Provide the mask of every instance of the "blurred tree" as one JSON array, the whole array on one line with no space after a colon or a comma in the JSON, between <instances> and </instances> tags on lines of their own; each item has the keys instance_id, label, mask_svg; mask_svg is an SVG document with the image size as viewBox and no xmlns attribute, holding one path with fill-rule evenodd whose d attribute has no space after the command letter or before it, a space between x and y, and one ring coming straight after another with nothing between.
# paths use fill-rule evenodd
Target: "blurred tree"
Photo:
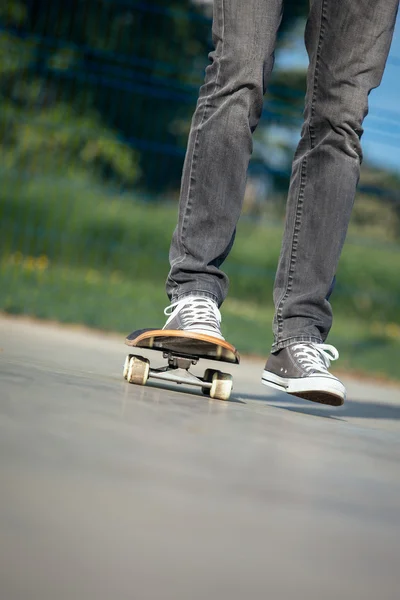
<instances>
[{"instance_id":1,"label":"blurred tree","mask_svg":"<svg viewBox=\"0 0 400 600\"><path fill-rule=\"evenodd\" d=\"M30 127L44 132L49 126L53 140L59 135L70 162L78 156L87 161L105 176L115 178L129 187L135 181L137 173L135 153L129 153L128 144L139 151L143 185L147 190L158 191L178 187L187 132L210 47L210 21L201 7L184 0L164 0L148 3L130 0L7 0L0 12L1 41L7 45L1 55L14 57L15 63L11 74L2 72L1 86L3 102L7 104L5 115L9 122L18 115L30 120ZM280 40L284 44L284 35L298 18L306 14L308 0L286 0ZM36 153L40 146L38 137L29 144L30 151ZM89 132L91 141L89 149L84 145L85 131ZM53 150L58 141L51 145L48 141L41 151ZM100 134L109 144L96 142ZM119 142L112 132L119 131Z\"/></svg>"},{"instance_id":2,"label":"blurred tree","mask_svg":"<svg viewBox=\"0 0 400 600\"><path fill-rule=\"evenodd\" d=\"M1 167L31 174L58 174L80 175L90 174L107 179L111 178L133 184L138 177L139 173L137 153L127 146L121 144L114 130L105 127L100 113L90 106L81 111L77 96L71 102L66 89L51 77L51 69L66 69L74 59L74 52L70 49L53 52L48 49L43 54L41 37L35 36L29 9L35 3L18 0L8 0L0 9L0 50L2 58L0 65L0 137Z\"/></svg>"}]
</instances>

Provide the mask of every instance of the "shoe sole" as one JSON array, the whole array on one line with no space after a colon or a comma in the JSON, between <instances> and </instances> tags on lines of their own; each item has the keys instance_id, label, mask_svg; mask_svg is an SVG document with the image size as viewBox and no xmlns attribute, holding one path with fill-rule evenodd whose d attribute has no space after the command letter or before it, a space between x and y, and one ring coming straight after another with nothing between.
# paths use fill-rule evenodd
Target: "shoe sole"
<instances>
[{"instance_id":1,"label":"shoe sole","mask_svg":"<svg viewBox=\"0 0 400 600\"><path fill-rule=\"evenodd\" d=\"M298 397L317 403L333 406L343 406L345 398L345 387L338 381L333 380L329 378L317 377L307 380L307 382L302 379L288 380L275 375L265 370L262 377L262 383L268 386ZM328 381L331 385L327 385Z\"/></svg>"}]
</instances>

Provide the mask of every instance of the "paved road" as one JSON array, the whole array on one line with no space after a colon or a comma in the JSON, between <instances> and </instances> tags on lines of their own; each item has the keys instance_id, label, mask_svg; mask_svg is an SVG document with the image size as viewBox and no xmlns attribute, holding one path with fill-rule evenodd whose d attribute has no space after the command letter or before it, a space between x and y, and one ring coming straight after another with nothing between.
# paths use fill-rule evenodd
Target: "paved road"
<instances>
[{"instance_id":1,"label":"paved road","mask_svg":"<svg viewBox=\"0 0 400 600\"><path fill-rule=\"evenodd\" d=\"M236 382L234 402L213 401L175 386L166 390L156 386L141 388L127 384L120 375L125 349L118 337L0 318L0 597L5 600L241 600L245 599L306 600L399 600L400 590L400 388L347 381L351 397L342 409L327 408L268 391L258 382L262 363L245 361L235 370Z\"/></svg>"}]
</instances>

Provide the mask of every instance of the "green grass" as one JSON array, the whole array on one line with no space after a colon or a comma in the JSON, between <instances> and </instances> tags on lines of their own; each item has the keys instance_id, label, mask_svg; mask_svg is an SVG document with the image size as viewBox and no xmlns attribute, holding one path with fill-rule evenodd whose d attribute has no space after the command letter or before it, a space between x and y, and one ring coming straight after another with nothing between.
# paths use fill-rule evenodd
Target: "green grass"
<instances>
[{"instance_id":1,"label":"green grass","mask_svg":"<svg viewBox=\"0 0 400 600\"><path fill-rule=\"evenodd\" d=\"M48 179L22 180L9 176L0 178L0 310L16 314L24 314L126 333L136 328L163 325L163 309L167 302L163 286L168 270L168 249L176 218L176 202L143 203L133 197L119 194L86 180L64 181ZM329 341L338 346L341 353L340 367L400 378L400 246L393 244L377 246L364 239L353 241L349 238L340 264L337 287L333 299L335 322ZM229 298L222 308L225 336L244 353L267 355L272 341L271 326L273 313L272 288L283 228L243 219L239 226L235 245L225 267L231 281Z\"/></svg>"}]
</instances>

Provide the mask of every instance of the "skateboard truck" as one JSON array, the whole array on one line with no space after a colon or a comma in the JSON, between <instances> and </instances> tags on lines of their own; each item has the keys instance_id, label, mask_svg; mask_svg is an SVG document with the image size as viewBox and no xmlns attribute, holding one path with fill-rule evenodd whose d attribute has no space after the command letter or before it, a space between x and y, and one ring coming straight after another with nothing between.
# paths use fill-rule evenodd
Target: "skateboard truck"
<instances>
[{"instance_id":1,"label":"skateboard truck","mask_svg":"<svg viewBox=\"0 0 400 600\"><path fill-rule=\"evenodd\" d=\"M179 384L185 383L201 387L211 387L211 384L196 376L189 372L189 368L193 365L197 364L198 359L189 357L179 356L171 352L164 352L162 357L168 359L168 366L157 368L156 369L150 368L149 373L149 378L159 379L172 381Z\"/></svg>"},{"instance_id":2,"label":"skateboard truck","mask_svg":"<svg viewBox=\"0 0 400 600\"><path fill-rule=\"evenodd\" d=\"M185 357L179 356L172 353L165 352L162 356L168 360L168 365L163 367L155 368L150 368L150 364L149 360L141 356L129 354L126 358L123 373L124 377L128 382L140 385L145 385L150 378L172 382L179 384L185 384L200 387L203 394L215 399L228 400L232 391L233 383L232 375L213 369L206 369L203 377L197 377L189 371L190 366L198 363L198 358Z\"/></svg>"},{"instance_id":3,"label":"skateboard truck","mask_svg":"<svg viewBox=\"0 0 400 600\"><path fill-rule=\"evenodd\" d=\"M171 352L164 352L162 357L168 359L168 365L167 369L178 369L176 368L188 370L191 365L195 365L198 363L198 359L190 357L184 356L179 356Z\"/></svg>"}]
</instances>

